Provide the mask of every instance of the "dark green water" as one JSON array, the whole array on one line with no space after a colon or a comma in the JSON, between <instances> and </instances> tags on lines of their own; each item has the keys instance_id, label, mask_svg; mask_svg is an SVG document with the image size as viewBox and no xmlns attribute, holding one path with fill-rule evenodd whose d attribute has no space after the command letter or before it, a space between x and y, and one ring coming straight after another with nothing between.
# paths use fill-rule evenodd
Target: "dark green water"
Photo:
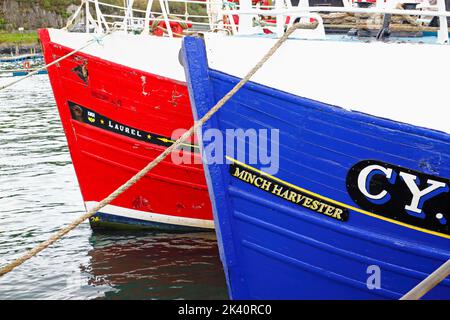
<instances>
[{"instance_id":1,"label":"dark green water","mask_svg":"<svg viewBox=\"0 0 450 320\"><path fill-rule=\"evenodd\" d=\"M214 233L174 234L123 232L92 232L88 223L84 223L60 241L10 273L0 278L0 299L227 299L227 291ZM10 262L41 241L45 240L60 227L69 223L84 212L84 208L61 125L47 76L41 75L24 81L6 90L0 91L0 266ZM0 84L5 84L13 79L0 79Z\"/></svg>"}]
</instances>

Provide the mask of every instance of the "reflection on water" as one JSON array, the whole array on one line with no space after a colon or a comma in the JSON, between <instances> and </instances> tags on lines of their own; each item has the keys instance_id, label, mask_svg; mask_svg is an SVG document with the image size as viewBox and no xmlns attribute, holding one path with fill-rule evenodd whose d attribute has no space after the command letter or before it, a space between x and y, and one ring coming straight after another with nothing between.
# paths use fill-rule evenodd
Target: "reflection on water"
<instances>
[{"instance_id":1,"label":"reflection on water","mask_svg":"<svg viewBox=\"0 0 450 320\"><path fill-rule=\"evenodd\" d=\"M217 247L214 233L182 234L158 234L137 236L133 234L126 235L110 234L103 234L96 232L90 239L93 249L89 251L90 263L83 271L89 274L89 284L96 286L109 286L115 289L106 293L105 297L111 299L227 299L221 263L217 257Z\"/></svg>"},{"instance_id":2,"label":"reflection on water","mask_svg":"<svg viewBox=\"0 0 450 320\"><path fill-rule=\"evenodd\" d=\"M0 278L0 299L92 299L96 298L119 299L170 299L177 298L191 299L226 298L226 287L213 233L188 234L184 235L138 233L92 233L88 223L84 223L60 241L6 276ZM47 76L43 75L31 78L0 92L0 266L10 262L38 243L46 239L60 227L69 223L83 212L82 201L62 129ZM12 79L0 79L0 85L7 83Z\"/></svg>"}]
</instances>

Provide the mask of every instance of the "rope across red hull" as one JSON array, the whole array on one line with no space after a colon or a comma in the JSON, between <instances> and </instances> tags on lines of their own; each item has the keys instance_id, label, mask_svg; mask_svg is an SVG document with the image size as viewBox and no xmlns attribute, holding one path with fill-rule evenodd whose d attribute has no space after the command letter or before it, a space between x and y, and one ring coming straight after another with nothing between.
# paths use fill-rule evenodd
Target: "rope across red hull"
<instances>
[{"instance_id":1,"label":"rope across red hull","mask_svg":"<svg viewBox=\"0 0 450 320\"><path fill-rule=\"evenodd\" d=\"M181 82L107 61L98 57L82 53L78 53L48 69L49 75L58 109L67 139L72 159L82 194L87 207L103 199L161 153L171 143L174 130L183 128L188 129L193 123L186 85ZM193 141L192 158L196 164L175 165L169 157L144 178L116 199L99 214L91 219L91 224L95 226L102 225L119 226L128 225L170 228L213 228L212 212L200 157ZM66 54L72 50L51 41L48 30L41 30L39 34L42 42L46 64Z\"/></svg>"}]
</instances>

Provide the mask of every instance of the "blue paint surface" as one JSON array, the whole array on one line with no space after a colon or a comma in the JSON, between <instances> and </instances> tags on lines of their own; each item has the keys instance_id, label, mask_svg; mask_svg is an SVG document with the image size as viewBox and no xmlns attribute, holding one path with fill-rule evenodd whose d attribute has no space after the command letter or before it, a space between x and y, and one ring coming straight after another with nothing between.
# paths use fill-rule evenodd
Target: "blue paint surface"
<instances>
[{"instance_id":1,"label":"blue paint surface","mask_svg":"<svg viewBox=\"0 0 450 320\"><path fill-rule=\"evenodd\" d=\"M450 257L449 239L406 227L351 210L348 222L338 221L304 208L266 192L231 176L229 172L229 164L205 164L207 181L212 202L221 258L225 269L230 296L235 299L398 299L421 281ZM373 159L445 178L450 178L450 136L444 133L386 120L324 104L249 82L203 126L202 131L212 128L222 130L237 128L247 129L280 128L280 169L276 177L297 186L354 207L358 207L346 191L346 177L351 167L362 160ZM199 38L186 37L183 41L184 62L194 116L199 119L240 80L208 68L204 42ZM450 298L450 280L446 279L423 298L431 299ZM381 289L368 289L367 282L372 270L375 265L381 269ZM227 154L235 159L237 154ZM251 165L260 169L261 164Z\"/></svg>"}]
</instances>

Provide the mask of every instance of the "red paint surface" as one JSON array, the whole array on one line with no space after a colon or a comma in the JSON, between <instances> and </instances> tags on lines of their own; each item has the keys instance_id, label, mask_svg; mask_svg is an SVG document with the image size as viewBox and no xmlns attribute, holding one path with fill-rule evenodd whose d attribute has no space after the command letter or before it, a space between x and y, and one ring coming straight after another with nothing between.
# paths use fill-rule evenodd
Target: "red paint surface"
<instances>
[{"instance_id":1,"label":"red paint surface","mask_svg":"<svg viewBox=\"0 0 450 320\"><path fill-rule=\"evenodd\" d=\"M72 101L128 126L170 137L175 129L182 128L189 129L193 123L186 84L123 66L81 53L77 53L48 69L50 79L58 109L68 143L72 159L84 201L100 201L107 196L160 154L166 147L143 142L72 120L67 101ZM212 212L202 165L198 164L186 165L174 165L169 156L142 179L110 204L132 209L182 217L212 220ZM46 64L68 53L72 50L50 42L48 31L44 29L39 32ZM87 84L71 69L86 63L89 74ZM145 85L141 79L146 76Z\"/></svg>"}]
</instances>

